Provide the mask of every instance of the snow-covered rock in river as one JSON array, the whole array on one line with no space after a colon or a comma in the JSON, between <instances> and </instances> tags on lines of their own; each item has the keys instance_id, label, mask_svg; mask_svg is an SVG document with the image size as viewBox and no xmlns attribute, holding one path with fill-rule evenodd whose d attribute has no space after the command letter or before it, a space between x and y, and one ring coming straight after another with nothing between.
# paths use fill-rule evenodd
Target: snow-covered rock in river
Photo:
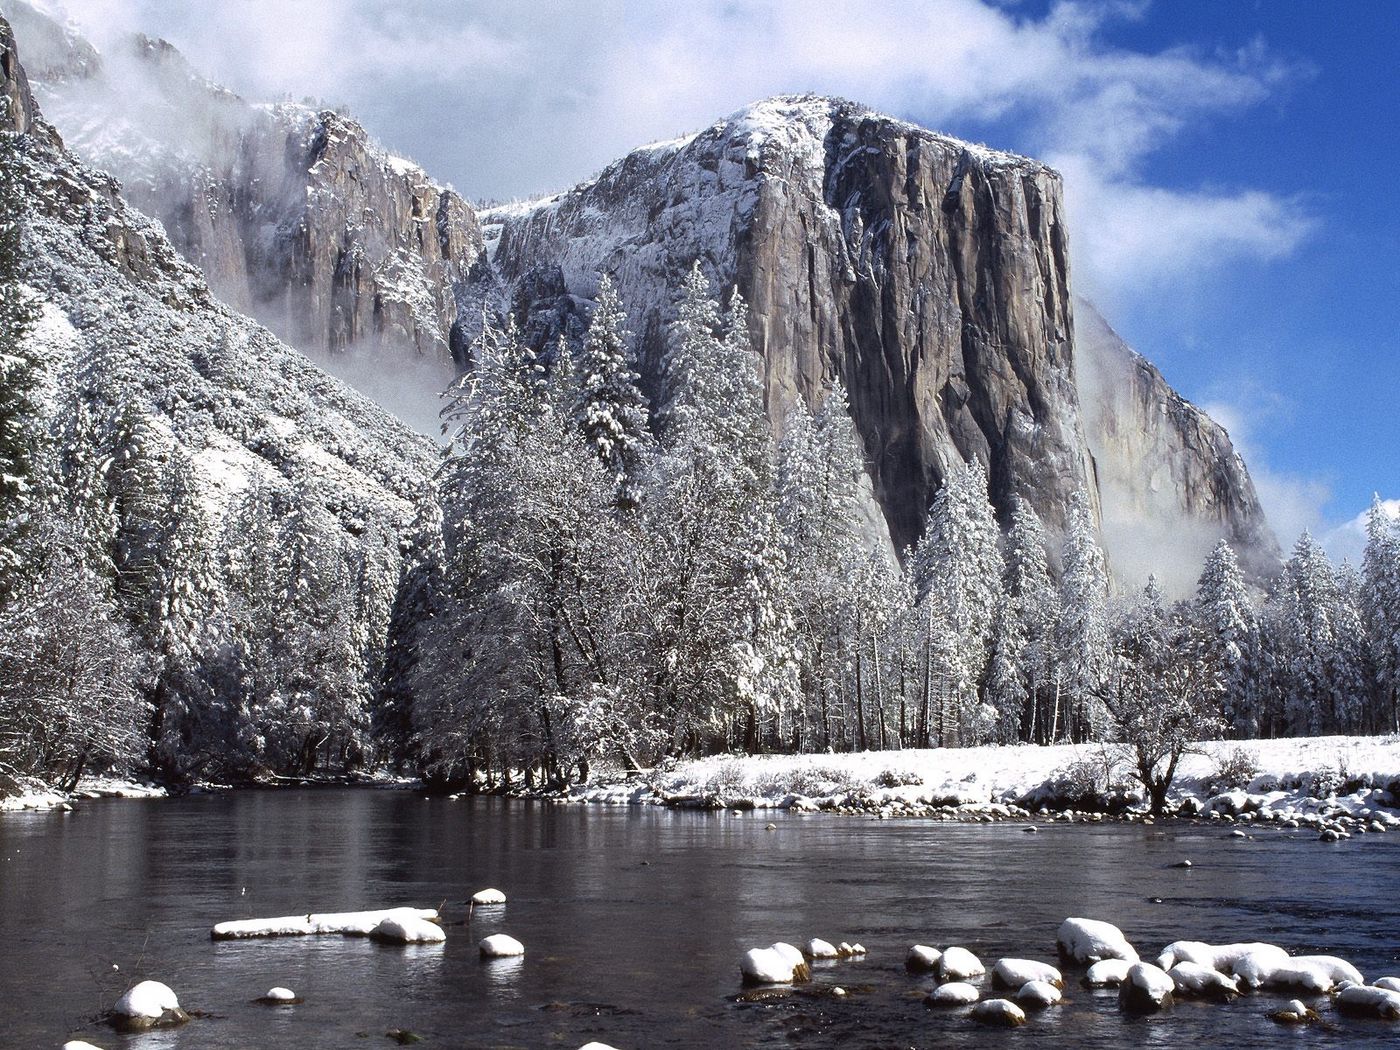
<instances>
[{"instance_id":1,"label":"snow-covered rock in river","mask_svg":"<svg viewBox=\"0 0 1400 1050\"><path fill-rule=\"evenodd\" d=\"M810 975L810 970L800 951L783 942L779 942L769 947L751 949L743 955L740 965L741 976L746 984L784 984L807 979Z\"/></svg>"},{"instance_id":2,"label":"snow-covered rock in river","mask_svg":"<svg viewBox=\"0 0 1400 1050\"><path fill-rule=\"evenodd\" d=\"M101 1050L103 1049L85 1041L77 1040L71 1040L63 1044L62 1050Z\"/></svg>"},{"instance_id":3,"label":"snow-covered rock in river","mask_svg":"<svg viewBox=\"0 0 1400 1050\"><path fill-rule=\"evenodd\" d=\"M913 945L907 954L905 964L907 969L912 972L934 972L937 968L942 953L937 949L924 945Z\"/></svg>"},{"instance_id":4,"label":"snow-covered rock in river","mask_svg":"<svg viewBox=\"0 0 1400 1050\"><path fill-rule=\"evenodd\" d=\"M941 980L948 981L962 981L985 974L985 967L971 951L957 945L944 949L938 961L938 973Z\"/></svg>"},{"instance_id":5,"label":"snow-covered rock in river","mask_svg":"<svg viewBox=\"0 0 1400 1050\"><path fill-rule=\"evenodd\" d=\"M492 905L501 905L506 903L506 895L498 889L490 888L476 892L470 900L473 906Z\"/></svg>"},{"instance_id":6,"label":"snow-covered rock in river","mask_svg":"<svg viewBox=\"0 0 1400 1050\"><path fill-rule=\"evenodd\" d=\"M1125 1012L1141 1014L1154 1013L1172 1005L1175 982L1166 972L1152 964L1139 962L1132 965L1123 981L1119 986L1119 1006Z\"/></svg>"},{"instance_id":7,"label":"snow-covered rock in river","mask_svg":"<svg viewBox=\"0 0 1400 1050\"><path fill-rule=\"evenodd\" d=\"M975 1003L980 999L980 993L976 987L966 982L949 982L938 986L924 999L927 1004L935 1006L963 1006Z\"/></svg>"},{"instance_id":8,"label":"snow-covered rock in river","mask_svg":"<svg viewBox=\"0 0 1400 1050\"><path fill-rule=\"evenodd\" d=\"M1236 962L1248 956L1264 959L1273 958L1281 961L1287 958L1287 952L1278 946L1259 942L1252 942L1215 945L1197 941L1177 941L1168 945L1158 957L1156 964L1164 970L1171 970L1177 963L1186 962L1199 964L1229 974L1235 973Z\"/></svg>"},{"instance_id":9,"label":"snow-covered rock in river","mask_svg":"<svg viewBox=\"0 0 1400 1050\"><path fill-rule=\"evenodd\" d=\"M1022 1009L1013 1002L1006 999L992 999L977 1003L972 1010L972 1018L983 1025L998 1027L1015 1027L1025 1024L1026 1017Z\"/></svg>"},{"instance_id":10,"label":"snow-covered rock in river","mask_svg":"<svg viewBox=\"0 0 1400 1050\"><path fill-rule=\"evenodd\" d=\"M181 1024L189 1020L189 1016L181 1007L173 990L166 985L156 981L141 981L123 994L110 1011L108 1018L113 1026L124 1031L140 1031L152 1028Z\"/></svg>"},{"instance_id":11,"label":"snow-covered rock in river","mask_svg":"<svg viewBox=\"0 0 1400 1050\"><path fill-rule=\"evenodd\" d=\"M1300 1000L1295 999L1288 1002L1284 1006L1272 1011L1268 1015L1270 1019L1278 1023L1288 1025L1305 1025L1321 1020L1320 1015Z\"/></svg>"},{"instance_id":12,"label":"snow-covered rock in river","mask_svg":"<svg viewBox=\"0 0 1400 1050\"><path fill-rule=\"evenodd\" d=\"M1374 1017L1387 1020L1400 1020L1400 991L1372 986L1349 984L1341 989L1336 998L1337 1009L1343 1013L1354 1016Z\"/></svg>"},{"instance_id":13,"label":"snow-covered rock in river","mask_svg":"<svg viewBox=\"0 0 1400 1050\"><path fill-rule=\"evenodd\" d=\"M386 916L369 932L370 938L381 942L399 944L426 944L441 943L446 940L446 934L440 925L406 912Z\"/></svg>"},{"instance_id":14,"label":"snow-covered rock in river","mask_svg":"<svg viewBox=\"0 0 1400 1050\"><path fill-rule=\"evenodd\" d=\"M1026 983L1017 991L1016 996L1017 1001L1029 1007L1044 1008L1060 1003L1063 998L1063 993L1058 985L1042 980L1033 980Z\"/></svg>"},{"instance_id":15,"label":"snow-covered rock in river","mask_svg":"<svg viewBox=\"0 0 1400 1050\"><path fill-rule=\"evenodd\" d=\"M1114 987L1120 985L1127 975L1133 963L1129 960L1115 959L1104 959L1090 965L1082 981L1085 986L1093 988L1098 987Z\"/></svg>"},{"instance_id":16,"label":"snow-covered rock in river","mask_svg":"<svg viewBox=\"0 0 1400 1050\"><path fill-rule=\"evenodd\" d=\"M494 934L482 939L478 944L479 954L484 959L506 958L522 956L525 951L524 945L516 938L503 934Z\"/></svg>"},{"instance_id":17,"label":"snow-covered rock in river","mask_svg":"<svg viewBox=\"0 0 1400 1050\"><path fill-rule=\"evenodd\" d=\"M262 919L236 920L218 923L211 930L211 938L217 940L293 936L339 934L350 936L369 936L385 919L419 919L433 924L440 918L436 909L418 909L401 907L358 912L334 913L313 913L305 915Z\"/></svg>"},{"instance_id":18,"label":"snow-covered rock in river","mask_svg":"<svg viewBox=\"0 0 1400 1050\"><path fill-rule=\"evenodd\" d=\"M813 938L808 941L805 955L812 960L828 960L840 958L841 954L838 948L831 943L819 938Z\"/></svg>"},{"instance_id":19,"label":"snow-covered rock in river","mask_svg":"<svg viewBox=\"0 0 1400 1050\"><path fill-rule=\"evenodd\" d=\"M300 1004L304 1000L290 989L279 986L270 989L257 1001L268 1005L285 1005Z\"/></svg>"},{"instance_id":20,"label":"snow-covered rock in river","mask_svg":"<svg viewBox=\"0 0 1400 1050\"><path fill-rule=\"evenodd\" d=\"M1186 961L1177 963L1167 971L1174 983L1175 994L1181 997L1197 997L1221 1000L1226 1000L1239 994L1238 980L1207 965Z\"/></svg>"},{"instance_id":21,"label":"snow-covered rock in river","mask_svg":"<svg viewBox=\"0 0 1400 1050\"><path fill-rule=\"evenodd\" d=\"M1375 987L1397 992L1400 992L1400 977L1387 976L1374 980L1371 984Z\"/></svg>"},{"instance_id":22,"label":"snow-covered rock in river","mask_svg":"<svg viewBox=\"0 0 1400 1050\"><path fill-rule=\"evenodd\" d=\"M1106 921L1069 917L1061 924L1057 936L1057 945L1062 956L1071 961L1081 963L1092 963L1107 959L1117 959L1137 963L1139 956L1118 927Z\"/></svg>"},{"instance_id":23,"label":"snow-covered rock in river","mask_svg":"<svg viewBox=\"0 0 1400 1050\"><path fill-rule=\"evenodd\" d=\"M1039 981L1063 988L1063 977L1057 968L1048 964L1026 959L1010 958L1002 958L997 961L993 968L992 975L994 987L1018 989L1029 982Z\"/></svg>"},{"instance_id":24,"label":"snow-covered rock in river","mask_svg":"<svg viewBox=\"0 0 1400 1050\"><path fill-rule=\"evenodd\" d=\"M1319 994L1327 994L1344 981L1360 985L1365 983L1362 974L1353 966L1344 960L1330 956L1306 956L1288 957L1281 961L1262 961L1256 956L1251 955L1242 960L1237 971L1241 984L1250 987L1265 987Z\"/></svg>"}]
</instances>

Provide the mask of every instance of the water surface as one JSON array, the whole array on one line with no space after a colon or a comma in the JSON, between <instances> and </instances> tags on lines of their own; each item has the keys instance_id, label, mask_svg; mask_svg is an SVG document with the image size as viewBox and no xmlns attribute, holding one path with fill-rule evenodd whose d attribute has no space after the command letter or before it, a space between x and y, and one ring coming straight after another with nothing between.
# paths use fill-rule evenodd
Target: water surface
<instances>
[{"instance_id":1,"label":"water surface","mask_svg":"<svg viewBox=\"0 0 1400 1050\"><path fill-rule=\"evenodd\" d=\"M1115 920L1147 955L1176 938L1273 941L1294 951L1340 953L1370 977L1400 973L1400 835L1373 835L1325 846L1306 833L1261 832L1247 841L1210 826L1048 826L1031 836L1018 825L962 825L791 814L703 814L648 808L564 807L522 802L425 800L410 792L347 789L233 793L168 800L95 801L69 814L0 815L0 1047L55 1047L71 1036L130 1050L392 1047L385 1031L407 1028L432 1048L568 1048L596 1039L623 1048L1036 1046L1271 1047L1302 1038L1308 1047L1354 1045L1400 1037L1400 1026L1342 1019L1305 1035L1280 1029L1263 1016L1279 999L1257 995L1226 1006L1183 1003L1165 1015L1135 1022L1118 1015L1115 994L1082 990L1069 973L1068 1003L1038 1014L1014 1034L979 1029L961 1012L932 1011L921 1003L931 981L903 972L909 944L963 944L990 964L1005 954L1053 961L1055 928L1067 914ZM466 898L489 885L508 893L505 909L479 909L440 946L398 948L338 937L211 943L207 929L220 920L410 904L444 907L449 922L467 920ZM811 985L760 1003L739 1002L738 958L746 948L813 937L863 942L868 958L821 967ZM169 983L186 1006L210 1014L179 1030L120 1037L93 1022L133 980L147 977ZM528 947L524 960L481 963L475 942L493 931L511 933ZM272 985L291 986L306 1003L270 1009L250 1002Z\"/></svg>"}]
</instances>

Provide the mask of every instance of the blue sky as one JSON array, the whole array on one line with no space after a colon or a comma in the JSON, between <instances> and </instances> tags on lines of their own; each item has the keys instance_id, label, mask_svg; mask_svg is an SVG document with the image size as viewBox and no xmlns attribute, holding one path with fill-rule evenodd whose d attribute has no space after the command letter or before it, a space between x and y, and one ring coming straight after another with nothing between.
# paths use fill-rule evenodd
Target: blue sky
<instances>
[{"instance_id":1,"label":"blue sky","mask_svg":"<svg viewBox=\"0 0 1400 1050\"><path fill-rule=\"evenodd\" d=\"M346 104L378 137L471 197L500 199L564 188L638 144L698 128L758 97L800 89L840 94L940 130L1046 159L1065 174L1077 286L1183 393L1224 421L1243 451L1284 546L1306 525L1323 534L1365 509L1373 492L1400 497L1400 432L1394 417L1400 386L1400 222L1393 180L1400 165L1400 96L1394 72L1400 50L1400 4L1301 0L1082 0L1078 2L693 0L684 5L638 0L519 2L503 0L232 0L209 6L176 0L65 0L85 30L138 29L168 37L214 78L256 99L286 94Z\"/></svg>"}]
</instances>

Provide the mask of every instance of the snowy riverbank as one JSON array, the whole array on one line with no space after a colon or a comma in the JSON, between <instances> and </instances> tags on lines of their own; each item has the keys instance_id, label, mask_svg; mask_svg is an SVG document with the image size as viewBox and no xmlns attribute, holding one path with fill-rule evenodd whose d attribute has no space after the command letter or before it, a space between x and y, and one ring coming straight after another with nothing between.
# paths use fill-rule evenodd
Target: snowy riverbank
<instances>
[{"instance_id":1,"label":"snowy riverbank","mask_svg":"<svg viewBox=\"0 0 1400 1050\"><path fill-rule=\"evenodd\" d=\"M134 799L167 797L167 790L161 787L118 778L83 778L73 792L64 792L35 781L29 783L17 794L0 798L0 812L37 811L70 808L76 802L106 798L127 798Z\"/></svg>"},{"instance_id":2,"label":"snowy riverbank","mask_svg":"<svg viewBox=\"0 0 1400 1050\"><path fill-rule=\"evenodd\" d=\"M782 808L867 813L889 816L923 815L972 820L1145 809L1123 762L1115 763L1101 744L1083 745L986 747L788 756L717 757L680 762L628 779L604 781L573 790L569 801L616 804L658 804L699 808ZM1344 818L1347 827L1400 826L1400 736L1330 737L1275 740L1206 742L1183 759L1169 800L1176 813L1228 821L1269 821L1323 828Z\"/></svg>"}]
</instances>

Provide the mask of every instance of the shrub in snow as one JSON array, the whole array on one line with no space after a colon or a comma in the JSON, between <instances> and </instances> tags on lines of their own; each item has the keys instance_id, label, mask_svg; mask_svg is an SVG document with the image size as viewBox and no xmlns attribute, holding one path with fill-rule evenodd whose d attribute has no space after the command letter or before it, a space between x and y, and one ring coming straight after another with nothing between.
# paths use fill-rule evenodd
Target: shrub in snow
<instances>
[{"instance_id":1,"label":"shrub in snow","mask_svg":"<svg viewBox=\"0 0 1400 1050\"><path fill-rule=\"evenodd\" d=\"M1119 986L1119 1006L1125 1012L1143 1014L1157 1012L1173 1004L1174 980L1166 972L1151 964L1138 962L1132 965L1123 981Z\"/></svg>"},{"instance_id":2,"label":"shrub in snow","mask_svg":"<svg viewBox=\"0 0 1400 1050\"><path fill-rule=\"evenodd\" d=\"M1133 963L1127 960L1115 959L1105 959L1091 965L1085 975L1082 982L1085 986L1093 988L1118 986L1126 978L1127 974Z\"/></svg>"},{"instance_id":3,"label":"shrub in snow","mask_svg":"<svg viewBox=\"0 0 1400 1050\"><path fill-rule=\"evenodd\" d=\"M424 944L441 943L446 940L445 931L436 924L408 913L401 913L384 917L368 935L373 939L384 943L405 944Z\"/></svg>"},{"instance_id":4,"label":"shrub in snow","mask_svg":"<svg viewBox=\"0 0 1400 1050\"><path fill-rule=\"evenodd\" d=\"M932 991L925 999L926 1004L937 1006L963 1006L975 1003L980 999L980 993L977 988L970 984L962 982L952 982L941 985Z\"/></svg>"},{"instance_id":5,"label":"shrub in snow","mask_svg":"<svg viewBox=\"0 0 1400 1050\"><path fill-rule=\"evenodd\" d=\"M472 905L498 905L506 903L506 896L501 890L489 888L476 892L471 899Z\"/></svg>"},{"instance_id":6,"label":"shrub in snow","mask_svg":"<svg viewBox=\"0 0 1400 1050\"><path fill-rule=\"evenodd\" d=\"M1042 980L1033 980L1024 984L1017 992L1016 997L1017 1001L1031 1007L1042 1008L1058 1004L1062 1001L1063 995L1059 986Z\"/></svg>"},{"instance_id":7,"label":"shrub in snow","mask_svg":"<svg viewBox=\"0 0 1400 1050\"><path fill-rule=\"evenodd\" d=\"M130 988L116 1003L109 1014L109 1022L121 1031L139 1031L155 1027L161 1027L181 1024L189 1020L189 1015L180 1008L176 995L167 985L153 981L143 981Z\"/></svg>"},{"instance_id":8,"label":"shrub in snow","mask_svg":"<svg viewBox=\"0 0 1400 1050\"><path fill-rule=\"evenodd\" d=\"M1057 945L1062 956L1074 962L1091 963L1106 959L1120 959L1137 963L1139 956L1118 927L1104 921L1071 917L1064 920L1057 934Z\"/></svg>"},{"instance_id":9,"label":"shrub in snow","mask_svg":"<svg viewBox=\"0 0 1400 1050\"><path fill-rule=\"evenodd\" d=\"M970 978L982 976L985 972L984 966L974 954L965 948L954 946L944 950L938 962L938 973L941 980L948 981L963 981Z\"/></svg>"},{"instance_id":10,"label":"shrub in snow","mask_svg":"<svg viewBox=\"0 0 1400 1050\"><path fill-rule=\"evenodd\" d=\"M936 949L923 945L916 945L911 947L907 955L905 964L907 969L912 972L931 972L935 971L942 953Z\"/></svg>"},{"instance_id":11,"label":"shrub in snow","mask_svg":"<svg viewBox=\"0 0 1400 1050\"><path fill-rule=\"evenodd\" d=\"M1226 975L1208 966L1193 962L1181 962L1172 967L1168 972L1174 983L1176 995L1187 997L1198 997L1223 1001L1238 996L1239 990L1237 979Z\"/></svg>"},{"instance_id":12,"label":"shrub in snow","mask_svg":"<svg viewBox=\"0 0 1400 1050\"><path fill-rule=\"evenodd\" d=\"M813 938L808 941L805 955L814 960L835 959L840 957L840 953L836 946L819 938Z\"/></svg>"},{"instance_id":13,"label":"shrub in snow","mask_svg":"<svg viewBox=\"0 0 1400 1050\"><path fill-rule=\"evenodd\" d=\"M481 940L478 944L480 955L483 959L504 958L522 956L525 950L523 944L513 937L503 934L494 934Z\"/></svg>"},{"instance_id":14,"label":"shrub in snow","mask_svg":"<svg viewBox=\"0 0 1400 1050\"><path fill-rule=\"evenodd\" d=\"M1221 753L1216 762L1216 768L1206 783L1207 794L1214 795L1233 789L1247 789L1259 774L1259 769L1252 752L1243 746L1236 746Z\"/></svg>"},{"instance_id":15,"label":"shrub in snow","mask_svg":"<svg viewBox=\"0 0 1400 1050\"><path fill-rule=\"evenodd\" d=\"M1269 1019L1281 1024L1296 1025L1303 1025L1320 1020L1320 1015L1299 1000L1295 999L1268 1014Z\"/></svg>"},{"instance_id":16,"label":"shrub in snow","mask_svg":"<svg viewBox=\"0 0 1400 1050\"><path fill-rule=\"evenodd\" d=\"M981 1002L975 1005L972 1011L972 1017L981 1024L997 1027L1016 1027L1024 1024L1026 1020L1025 1014L1015 1003L1005 999L994 999Z\"/></svg>"},{"instance_id":17,"label":"shrub in snow","mask_svg":"<svg viewBox=\"0 0 1400 1050\"><path fill-rule=\"evenodd\" d=\"M1400 992L1385 988L1352 984L1343 988L1337 996L1336 1001L1337 1009L1344 1014L1392 1020L1400 1020Z\"/></svg>"},{"instance_id":18,"label":"shrub in snow","mask_svg":"<svg viewBox=\"0 0 1400 1050\"><path fill-rule=\"evenodd\" d=\"M1048 964L1030 960L1013 958L1001 958L994 966L992 974L994 987L1018 989L1029 982L1040 981L1058 987L1063 987L1063 979L1059 970Z\"/></svg>"}]
</instances>

